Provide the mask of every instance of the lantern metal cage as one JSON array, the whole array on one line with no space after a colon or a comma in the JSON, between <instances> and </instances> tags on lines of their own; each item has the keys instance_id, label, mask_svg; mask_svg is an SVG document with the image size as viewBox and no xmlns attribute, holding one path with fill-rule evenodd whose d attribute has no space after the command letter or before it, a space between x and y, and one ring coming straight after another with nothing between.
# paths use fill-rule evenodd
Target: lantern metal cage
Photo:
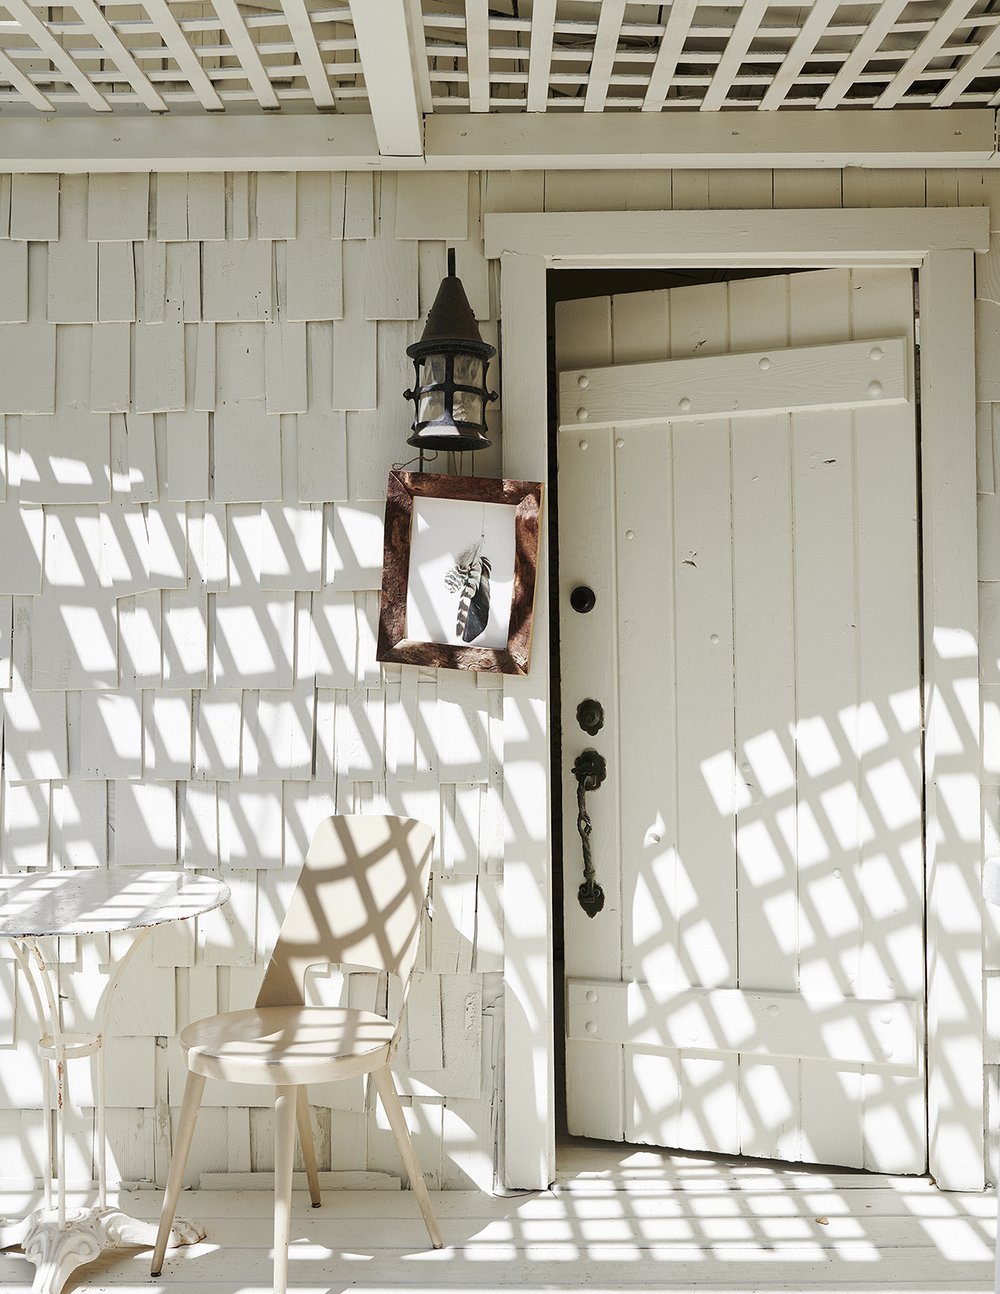
<instances>
[{"instance_id":1,"label":"lantern metal cage","mask_svg":"<svg viewBox=\"0 0 1000 1294\"><path fill-rule=\"evenodd\" d=\"M464 451L490 447L485 415L488 403L497 399L497 393L489 390L485 382L489 362L496 354L496 348L483 340L463 286L455 271L454 249L448 249L448 274L442 281L420 339L406 348L414 363L414 385L403 397L414 402L414 418L408 443L418 449Z\"/></svg>"}]
</instances>

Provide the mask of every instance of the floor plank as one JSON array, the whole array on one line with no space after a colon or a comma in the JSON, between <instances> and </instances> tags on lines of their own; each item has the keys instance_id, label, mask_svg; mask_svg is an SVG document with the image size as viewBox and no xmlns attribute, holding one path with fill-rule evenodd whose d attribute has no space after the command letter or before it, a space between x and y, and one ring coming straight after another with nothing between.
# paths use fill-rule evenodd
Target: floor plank
<instances>
[{"instance_id":1,"label":"floor plank","mask_svg":"<svg viewBox=\"0 0 1000 1294\"><path fill-rule=\"evenodd\" d=\"M629 1291L722 1294L987 1294L992 1290L995 1200L993 1194L942 1193L928 1178L896 1177L616 1149L563 1164L551 1191L498 1196L469 1192L436 1193L433 1199L448 1247L431 1251L410 1191L329 1190L316 1211L303 1191L294 1194L290 1278L294 1294L399 1294L404 1289L424 1294L534 1294L583 1287L594 1294ZM269 1189L185 1191L179 1211L204 1223L209 1237L199 1245L170 1252L160 1279L150 1279L148 1251L111 1252L77 1273L65 1289L98 1294L263 1294L270 1290L272 1198ZM28 1291L34 1270L16 1250L0 1254L0 1292ZM119 1203L136 1217L156 1218L160 1203L159 1191L123 1191ZM19 1216L38 1199L36 1192L0 1190L0 1215Z\"/></svg>"}]
</instances>

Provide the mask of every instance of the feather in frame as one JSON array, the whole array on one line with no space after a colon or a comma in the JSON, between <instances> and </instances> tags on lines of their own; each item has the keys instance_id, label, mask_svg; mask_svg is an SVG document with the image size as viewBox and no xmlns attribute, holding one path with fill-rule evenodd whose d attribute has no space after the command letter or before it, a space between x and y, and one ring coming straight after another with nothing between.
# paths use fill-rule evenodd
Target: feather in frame
<instances>
[{"instance_id":1,"label":"feather in frame","mask_svg":"<svg viewBox=\"0 0 1000 1294\"><path fill-rule=\"evenodd\" d=\"M456 633L464 642L471 643L483 633L488 625L490 612L490 582L491 562L482 552L483 540L482 534L478 541L462 553L455 566L447 574L446 583L450 590L459 592L459 602L456 619Z\"/></svg>"}]
</instances>

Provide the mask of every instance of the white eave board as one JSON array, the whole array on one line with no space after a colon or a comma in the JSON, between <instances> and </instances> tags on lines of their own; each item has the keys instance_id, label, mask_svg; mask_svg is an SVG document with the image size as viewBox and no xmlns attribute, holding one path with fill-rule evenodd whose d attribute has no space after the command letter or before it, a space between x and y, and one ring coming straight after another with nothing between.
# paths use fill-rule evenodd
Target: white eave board
<instances>
[{"instance_id":1,"label":"white eave board","mask_svg":"<svg viewBox=\"0 0 1000 1294\"><path fill-rule=\"evenodd\" d=\"M588 114L573 116L551 114L500 114L477 117L438 113L426 119L425 150L429 165L502 169L726 167L954 167L987 165L995 156L995 112L992 108L947 110L905 109L886 111L840 109L834 112L784 110L780 112L730 111L699 113Z\"/></svg>"},{"instance_id":2,"label":"white eave board","mask_svg":"<svg viewBox=\"0 0 1000 1294\"><path fill-rule=\"evenodd\" d=\"M209 115L166 118L49 117L30 119L4 119L0 134L0 170L19 172L82 172L169 171L204 172L212 171L369 170L382 165L373 121L367 114Z\"/></svg>"},{"instance_id":3,"label":"white eave board","mask_svg":"<svg viewBox=\"0 0 1000 1294\"><path fill-rule=\"evenodd\" d=\"M748 168L787 167L961 167L995 165L994 132L996 113L991 109L871 111L842 109L825 114L813 111L685 113L591 113L574 117L545 114L431 114L424 117L424 151L409 157L380 154L375 122L364 113L219 113L139 118L114 115L5 117L0 135L0 169L19 172L434 169L458 171L483 169Z\"/></svg>"}]
</instances>

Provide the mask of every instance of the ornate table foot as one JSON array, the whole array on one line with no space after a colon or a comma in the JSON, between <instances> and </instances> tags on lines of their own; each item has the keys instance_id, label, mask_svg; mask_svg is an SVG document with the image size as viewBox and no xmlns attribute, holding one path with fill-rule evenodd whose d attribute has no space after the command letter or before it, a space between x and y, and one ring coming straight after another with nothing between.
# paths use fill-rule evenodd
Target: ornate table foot
<instances>
[{"instance_id":1,"label":"ornate table foot","mask_svg":"<svg viewBox=\"0 0 1000 1294\"><path fill-rule=\"evenodd\" d=\"M117 1208L68 1210L66 1227L59 1229L57 1210L39 1210L27 1220L27 1229L21 1241L26 1258L36 1266L32 1294L61 1294L62 1287L75 1269L96 1259L104 1250L131 1247L153 1247L158 1224L133 1218ZM171 1247L194 1244L204 1238L206 1232L199 1224L176 1218L169 1242Z\"/></svg>"}]
</instances>

